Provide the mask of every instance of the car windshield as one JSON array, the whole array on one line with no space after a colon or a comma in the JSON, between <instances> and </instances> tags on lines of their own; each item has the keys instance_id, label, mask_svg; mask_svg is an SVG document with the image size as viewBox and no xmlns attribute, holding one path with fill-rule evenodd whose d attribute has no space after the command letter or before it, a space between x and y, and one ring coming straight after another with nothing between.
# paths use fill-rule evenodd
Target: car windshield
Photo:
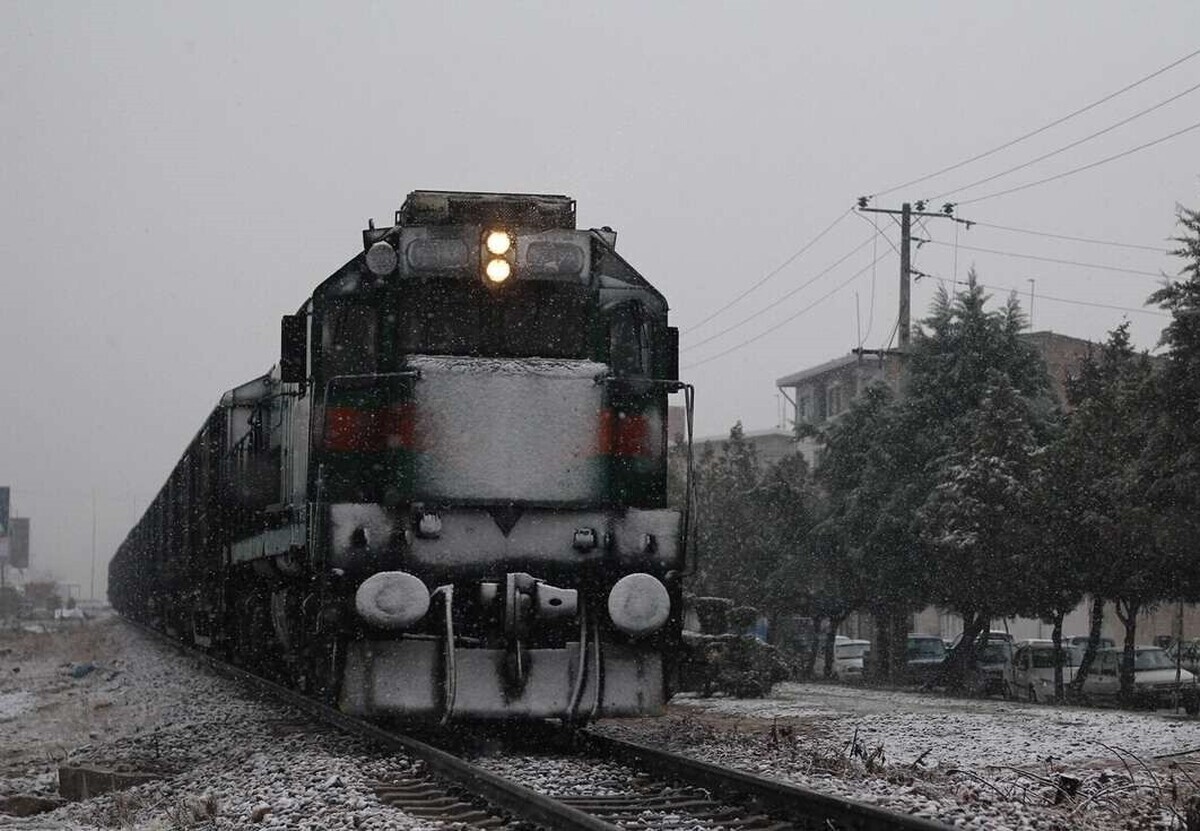
<instances>
[{"instance_id":1,"label":"car windshield","mask_svg":"<svg viewBox=\"0 0 1200 831\"><path fill-rule=\"evenodd\" d=\"M1134 666L1135 670L1148 670L1174 668L1175 664L1166 653L1163 649L1146 649L1144 650L1138 650L1135 654Z\"/></svg>"},{"instance_id":2,"label":"car windshield","mask_svg":"<svg viewBox=\"0 0 1200 831\"><path fill-rule=\"evenodd\" d=\"M1012 653L1012 647L1008 642L1000 641L989 641L989 642L979 645L976 653L977 661L981 663L998 663L1003 662L1009 659Z\"/></svg>"},{"instance_id":3,"label":"car windshield","mask_svg":"<svg viewBox=\"0 0 1200 831\"><path fill-rule=\"evenodd\" d=\"M836 656L841 659L862 658L868 646L867 644L838 644L835 648Z\"/></svg>"},{"instance_id":4,"label":"car windshield","mask_svg":"<svg viewBox=\"0 0 1200 831\"><path fill-rule=\"evenodd\" d=\"M1053 668L1055 664L1055 653L1053 648L1039 648L1031 650L1033 668ZM1064 647L1062 651L1062 666L1077 666L1080 662L1081 650L1073 647Z\"/></svg>"},{"instance_id":5,"label":"car windshield","mask_svg":"<svg viewBox=\"0 0 1200 831\"><path fill-rule=\"evenodd\" d=\"M907 658L943 658L946 650L944 644L940 639L932 638L910 638L907 643Z\"/></svg>"}]
</instances>

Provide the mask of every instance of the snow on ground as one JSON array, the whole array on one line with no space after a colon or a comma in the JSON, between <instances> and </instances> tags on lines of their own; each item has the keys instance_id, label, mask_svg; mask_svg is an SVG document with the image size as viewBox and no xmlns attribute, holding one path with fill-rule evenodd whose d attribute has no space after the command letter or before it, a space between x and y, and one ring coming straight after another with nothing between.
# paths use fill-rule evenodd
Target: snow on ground
<instances>
[{"instance_id":1,"label":"snow on ground","mask_svg":"<svg viewBox=\"0 0 1200 831\"><path fill-rule=\"evenodd\" d=\"M1030 705L818 684L781 684L766 700L678 697L664 719L605 722L602 728L711 761L967 828L1040 829L1182 828L1188 800L1200 790L1200 721L1172 715ZM0 633L0 801L16 794L55 795L59 761L129 764L165 777L119 793L107 794L26 819L0 815L0 827L68 829L115 828L434 828L377 801L371 782L411 772L411 762L309 723L300 713L255 698L239 685L200 670L194 663L115 620L53 634ZM547 761L526 769L530 779L555 784L559 792L620 790L620 773L585 775L572 761ZM513 773L520 769L500 754L488 766Z\"/></svg>"},{"instance_id":2,"label":"snow on ground","mask_svg":"<svg viewBox=\"0 0 1200 831\"><path fill-rule=\"evenodd\" d=\"M437 828L379 803L371 786L373 777L404 774L413 768L408 759L378 752L356 740L313 725L300 714L272 702L258 701L242 686L200 670L193 662L114 619L58 634L0 633L0 711L13 715L0 726L0 800L15 794L56 795L58 762L116 764L161 773L165 778L116 793L107 794L24 819L0 815L0 827L55 829L200 827L214 829L253 827L397 829Z\"/></svg>"},{"instance_id":3,"label":"snow on ground","mask_svg":"<svg viewBox=\"0 0 1200 831\"><path fill-rule=\"evenodd\" d=\"M1033 705L846 686L787 683L776 685L771 698L760 700L676 696L667 720L607 724L606 729L716 763L963 827L1037 829L1182 828L1188 800L1200 790L1200 721L1168 714Z\"/></svg>"},{"instance_id":4,"label":"snow on ground","mask_svg":"<svg viewBox=\"0 0 1200 831\"><path fill-rule=\"evenodd\" d=\"M12 720L30 710L34 705L35 700L32 694L24 690L18 690L13 692L0 693L0 723Z\"/></svg>"},{"instance_id":5,"label":"snow on ground","mask_svg":"<svg viewBox=\"0 0 1200 831\"><path fill-rule=\"evenodd\" d=\"M1100 742L1143 758L1200 748L1200 721L1170 714L1028 704L991 699L962 699L916 693L830 685L785 683L776 686L771 701L678 697L673 702L709 712L749 716L764 719L821 717L833 730L839 724L858 732L861 742L884 746L890 759L910 761L925 753L924 762L946 766L1020 765L1049 760L1078 764L1104 759L1115 761L1113 752L1105 749Z\"/></svg>"}]
</instances>

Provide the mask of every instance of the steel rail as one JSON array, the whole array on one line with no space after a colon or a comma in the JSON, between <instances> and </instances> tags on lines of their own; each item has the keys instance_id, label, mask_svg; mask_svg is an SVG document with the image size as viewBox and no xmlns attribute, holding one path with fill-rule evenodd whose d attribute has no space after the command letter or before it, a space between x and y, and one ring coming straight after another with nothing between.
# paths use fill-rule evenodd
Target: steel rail
<instances>
[{"instance_id":1,"label":"steel rail","mask_svg":"<svg viewBox=\"0 0 1200 831\"><path fill-rule=\"evenodd\" d=\"M802 828L829 828L847 831L946 831L951 827L935 821L900 813L701 761L633 741L615 738L587 729L580 731L578 739L585 750L628 764L638 762L654 773L665 778L679 780L723 794L733 794L751 798L772 814L796 823Z\"/></svg>"},{"instance_id":2,"label":"steel rail","mask_svg":"<svg viewBox=\"0 0 1200 831\"><path fill-rule=\"evenodd\" d=\"M315 719L348 733L369 739L389 749L403 752L423 761L433 771L515 817L548 828L569 831L617 831L619 827L517 783L510 781L412 737L388 731L372 723L345 714L335 709L180 642L144 625L123 617L127 623L205 664L219 674L234 679L285 702Z\"/></svg>"},{"instance_id":3,"label":"steel rail","mask_svg":"<svg viewBox=\"0 0 1200 831\"><path fill-rule=\"evenodd\" d=\"M530 725L532 732L548 743L565 742L576 749L627 765L638 763L656 776L754 803L751 807L761 809L800 828L836 829L840 831L947 831L951 826L697 760L627 739L618 739L587 728L566 735L542 725ZM127 623L223 675L276 698L320 722L423 761L431 771L512 816L546 828L573 831L615 831L619 826L493 773L416 738L388 730L366 720L353 717L124 617Z\"/></svg>"}]
</instances>

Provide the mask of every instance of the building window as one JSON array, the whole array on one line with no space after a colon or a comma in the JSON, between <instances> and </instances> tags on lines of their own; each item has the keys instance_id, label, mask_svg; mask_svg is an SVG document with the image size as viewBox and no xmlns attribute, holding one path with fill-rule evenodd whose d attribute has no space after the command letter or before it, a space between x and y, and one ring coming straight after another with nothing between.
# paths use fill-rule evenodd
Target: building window
<instances>
[{"instance_id":1,"label":"building window","mask_svg":"<svg viewBox=\"0 0 1200 831\"><path fill-rule=\"evenodd\" d=\"M840 385L832 387L828 391L828 412L831 417L840 413L843 409L842 390Z\"/></svg>"}]
</instances>

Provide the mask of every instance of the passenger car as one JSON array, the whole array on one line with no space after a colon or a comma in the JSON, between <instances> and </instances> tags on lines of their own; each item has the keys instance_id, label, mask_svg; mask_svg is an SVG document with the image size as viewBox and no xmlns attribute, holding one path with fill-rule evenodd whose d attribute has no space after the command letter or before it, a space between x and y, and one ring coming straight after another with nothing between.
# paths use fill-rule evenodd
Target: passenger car
<instances>
[{"instance_id":1,"label":"passenger car","mask_svg":"<svg viewBox=\"0 0 1200 831\"><path fill-rule=\"evenodd\" d=\"M1162 648L1149 646L1136 646L1134 657L1134 700L1136 704L1153 708L1174 706L1177 692L1181 703L1189 714L1200 712L1200 689L1193 674L1186 670L1176 670L1176 665ZM1082 692L1089 701L1114 702L1119 701L1120 687L1119 676L1123 650L1106 649L1098 651L1096 662L1082 683Z\"/></svg>"},{"instance_id":2,"label":"passenger car","mask_svg":"<svg viewBox=\"0 0 1200 831\"><path fill-rule=\"evenodd\" d=\"M843 681L861 681L863 676L865 654L870 650L871 642L866 640L851 639L838 635L834 648L834 659L833 674L836 679Z\"/></svg>"},{"instance_id":3,"label":"passenger car","mask_svg":"<svg viewBox=\"0 0 1200 831\"><path fill-rule=\"evenodd\" d=\"M947 654L945 645L940 635L910 634L906 642L906 661L903 679L908 683L927 685L940 684L943 679L944 662Z\"/></svg>"},{"instance_id":4,"label":"passenger car","mask_svg":"<svg viewBox=\"0 0 1200 831\"><path fill-rule=\"evenodd\" d=\"M1085 650L1091 637L1086 634L1082 635L1073 635L1063 637L1062 642L1064 646L1074 646ZM1117 643L1111 638L1101 636L1098 640L1098 649L1111 648L1115 648Z\"/></svg>"},{"instance_id":5,"label":"passenger car","mask_svg":"<svg viewBox=\"0 0 1200 831\"><path fill-rule=\"evenodd\" d=\"M1052 640L1032 639L1014 643L1014 652L1007 679L1008 683L1006 696L1017 698L1025 698L1032 702L1049 699L1055 695L1055 677L1056 653ZM1082 656L1082 648L1064 645L1058 655L1063 667L1062 675L1064 685L1073 680Z\"/></svg>"},{"instance_id":6,"label":"passenger car","mask_svg":"<svg viewBox=\"0 0 1200 831\"><path fill-rule=\"evenodd\" d=\"M1195 674L1200 671L1200 639L1193 639L1180 642L1176 642L1166 649L1167 653L1173 664L1178 663L1184 668Z\"/></svg>"},{"instance_id":7,"label":"passenger car","mask_svg":"<svg viewBox=\"0 0 1200 831\"><path fill-rule=\"evenodd\" d=\"M1008 694L1008 678L1013 652L1013 639L1009 633L1002 631L992 631L981 634L977 640L974 666L968 670L966 681L966 690L979 695ZM961 635L954 640L954 649L960 648L962 637Z\"/></svg>"}]
</instances>

